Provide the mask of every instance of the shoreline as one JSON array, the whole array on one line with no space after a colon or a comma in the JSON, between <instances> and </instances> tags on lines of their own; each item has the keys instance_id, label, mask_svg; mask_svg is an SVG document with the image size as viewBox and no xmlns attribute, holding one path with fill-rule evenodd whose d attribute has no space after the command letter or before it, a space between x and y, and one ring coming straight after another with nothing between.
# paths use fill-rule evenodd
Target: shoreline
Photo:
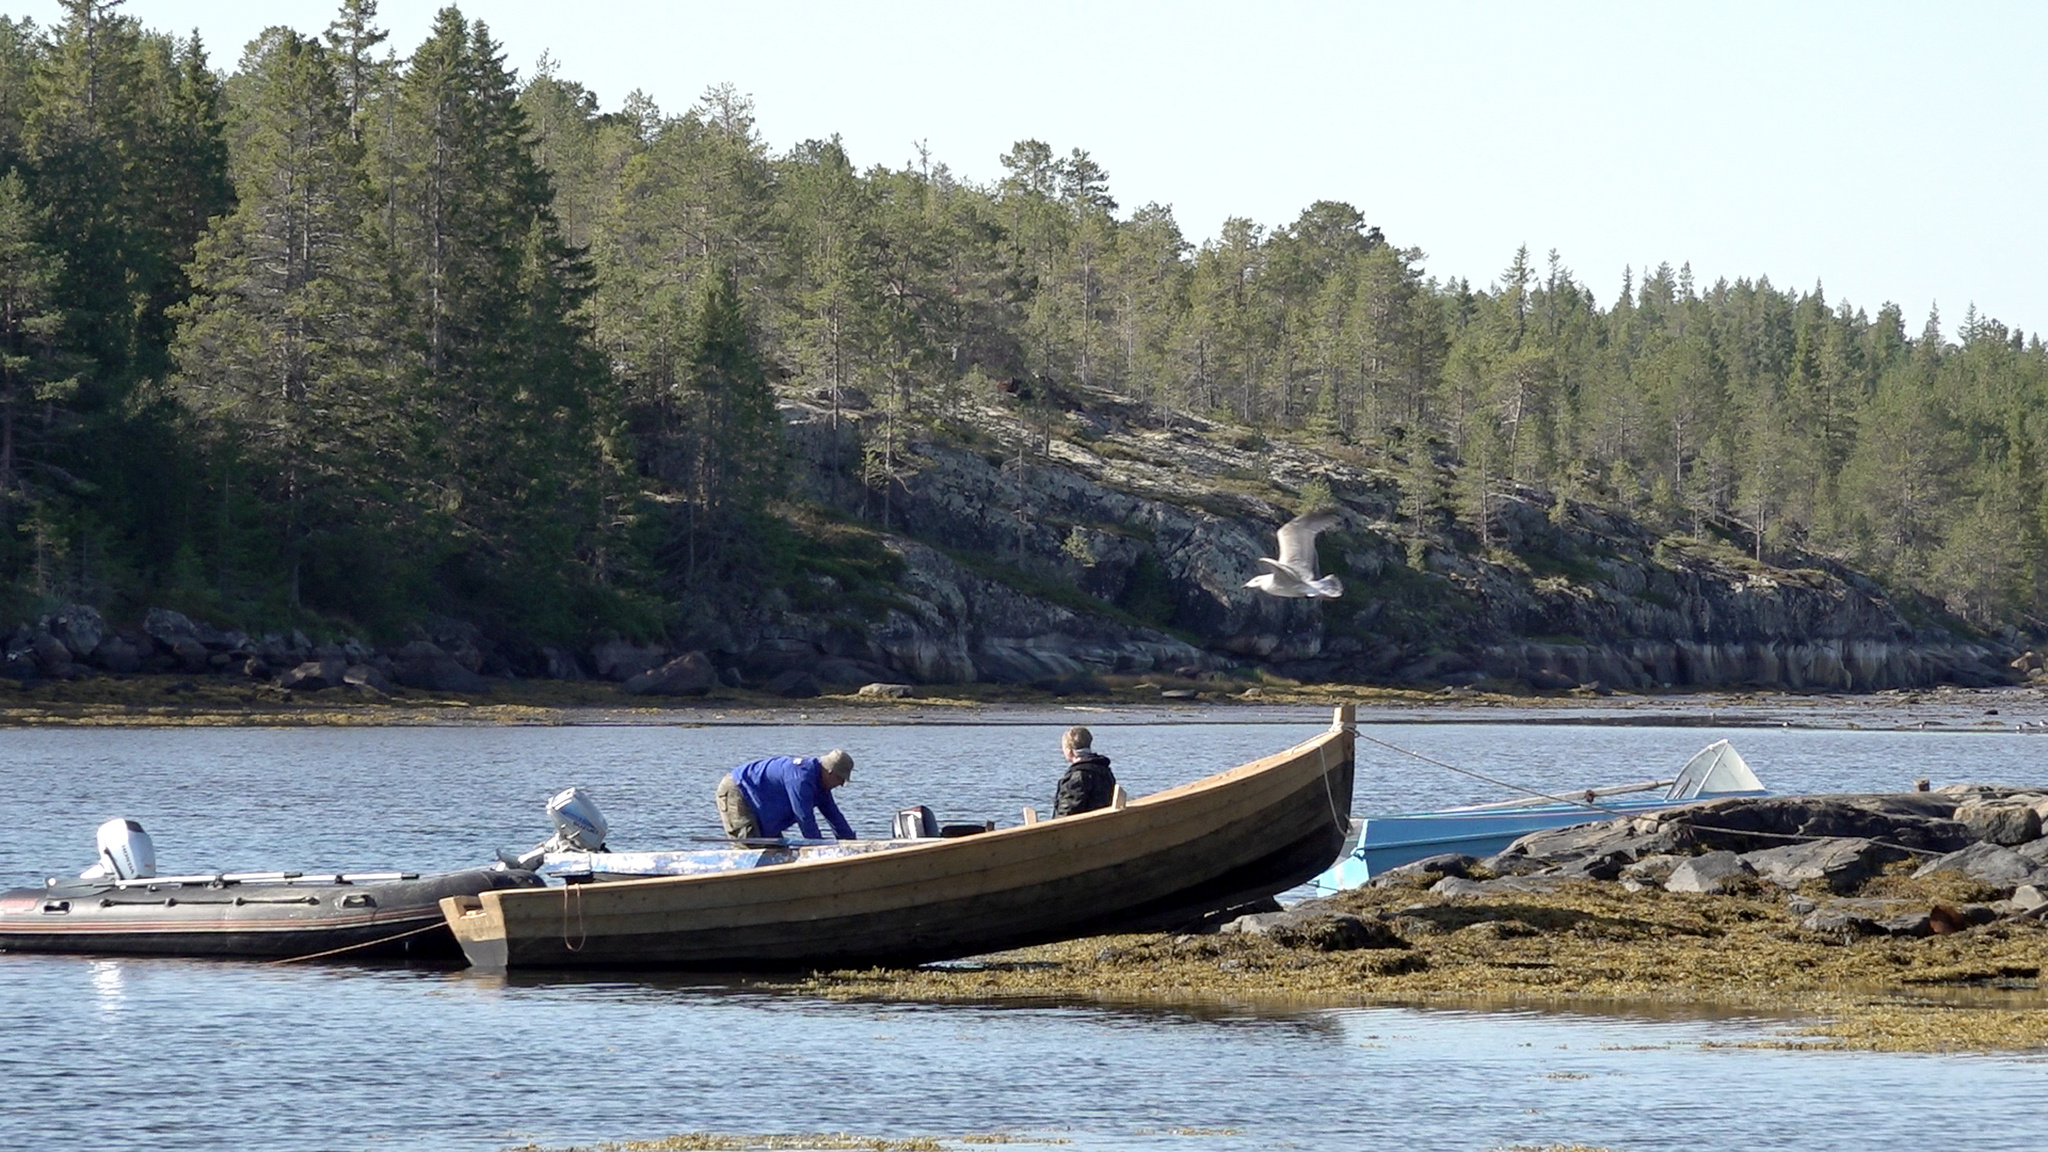
<instances>
[{"instance_id":1,"label":"shoreline","mask_svg":"<svg viewBox=\"0 0 2048 1152\"><path fill-rule=\"evenodd\" d=\"M2027 686L1801 694L1751 691L1520 695L1336 685L1207 684L1162 690L1154 680L1109 677L1102 693L1065 695L1006 685L931 685L903 699L843 694L795 700L732 688L684 698L632 697L610 682L506 681L489 695L465 696L407 691L390 695L340 688L301 693L258 682L228 682L163 675L39 683L26 689L0 679L0 727L372 726L762 726L800 724L1061 724L1075 715L1094 715L1098 723L1293 723L1297 715L1349 703L1364 724L1506 723L1596 726L1917 730L1955 732L2015 732L2048 721L2048 692Z\"/></svg>"},{"instance_id":2,"label":"shoreline","mask_svg":"<svg viewBox=\"0 0 2048 1152\"><path fill-rule=\"evenodd\" d=\"M1544 894L1449 898L1414 888L1360 889L1334 898L1344 911L1394 927L1397 944L1332 951L1245 934L1092 937L994 955L951 966L831 972L751 983L834 999L908 1003L1025 1002L1300 1009L1373 1006L1639 1014L1651 1009L1676 1018L1764 1017L1770 1025L1750 1046L1862 1051L2018 1053L2048 1049L2048 1013L2039 978L2048 932L2039 920L2009 920L1950 935L1842 942L1801 930L1783 901L1757 897L1622 893L1578 883Z\"/></svg>"}]
</instances>

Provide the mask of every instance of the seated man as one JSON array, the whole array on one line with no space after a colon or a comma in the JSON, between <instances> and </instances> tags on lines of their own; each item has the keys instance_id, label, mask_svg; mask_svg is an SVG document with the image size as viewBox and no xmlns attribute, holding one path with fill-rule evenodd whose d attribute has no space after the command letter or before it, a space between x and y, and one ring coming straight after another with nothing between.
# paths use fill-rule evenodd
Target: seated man
<instances>
[{"instance_id":1,"label":"seated man","mask_svg":"<svg viewBox=\"0 0 2048 1152\"><path fill-rule=\"evenodd\" d=\"M845 750L834 749L814 759L782 756L757 760L734 768L719 781L715 800L727 836L748 839L781 837L794 823L806 840L822 838L813 811L822 812L840 841L857 838L831 796L831 791L848 782L854 761Z\"/></svg>"},{"instance_id":2,"label":"seated man","mask_svg":"<svg viewBox=\"0 0 2048 1152\"><path fill-rule=\"evenodd\" d=\"M1109 805L1116 783L1108 758L1092 751L1092 734L1086 727L1076 726L1065 731L1062 740L1063 751L1069 767L1057 786L1053 815L1057 817L1095 810Z\"/></svg>"}]
</instances>

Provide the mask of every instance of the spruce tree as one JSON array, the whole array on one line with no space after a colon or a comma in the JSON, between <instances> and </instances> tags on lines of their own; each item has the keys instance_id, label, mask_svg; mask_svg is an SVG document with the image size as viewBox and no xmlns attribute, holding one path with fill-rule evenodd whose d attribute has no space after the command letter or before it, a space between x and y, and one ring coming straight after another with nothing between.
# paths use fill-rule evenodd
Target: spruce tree
<instances>
[{"instance_id":1,"label":"spruce tree","mask_svg":"<svg viewBox=\"0 0 2048 1152\"><path fill-rule=\"evenodd\" d=\"M693 577L702 559L726 553L746 540L769 499L780 495L784 471L781 431L773 395L751 325L739 299L735 276L728 274L707 277L692 320L686 362L679 375L677 389L688 462L682 556L684 577Z\"/></svg>"},{"instance_id":2,"label":"spruce tree","mask_svg":"<svg viewBox=\"0 0 2048 1152\"><path fill-rule=\"evenodd\" d=\"M588 268L562 239L552 208L552 189L536 162L513 79L486 27L445 8L393 89L388 115L369 115L374 177L389 219L392 277L408 311L403 333L419 363L418 404L428 417L417 424L399 470L417 505L434 513L442 527L432 543L445 589L457 604L475 596L496 597L501 612L547 615L562 598L558 589L585 577L583 537L598 520L591 399L603 377L578 311L589 289Z\"/></svg>"},{"instance_id":3,"label":"spruce tree","mask_svg":"<svg viewBox=\"0 0 2048 1152\"><path fill-rule=\"evenodd\" d=\"M26 457L24 407L38 400L48 401L69 390L68 363L61 350L63 319L55 304L55 288L62 274L62 257L40 242L44 215L31 203L20 175L11 169L0 177L0 509L11 516L13 501L22 495L21 465Z\"/></svg>"},{"instance_id":4,"label":"spruce tree","mask_svg":"<svg viewBox=\"0 0 2048 1152\"><path fill-rule=\"evenodd\" d=\"M318 42L286 29L273 29L257 41L243 63L243 104L237 109L232 169L241 200L233 212L217 219L197 249L192 300L179 312L177 394L211 434L222 468L243 457L277 509L289 604L299 607L306 554L322 536L352 522L356 509L377 487L370 476L397 448L395 422L403 411L404 394L392 387L395 360L387 336L395 314L385 293L383 253L370 226L374 204L332 59Z\"/></svg>"}]
</instances>

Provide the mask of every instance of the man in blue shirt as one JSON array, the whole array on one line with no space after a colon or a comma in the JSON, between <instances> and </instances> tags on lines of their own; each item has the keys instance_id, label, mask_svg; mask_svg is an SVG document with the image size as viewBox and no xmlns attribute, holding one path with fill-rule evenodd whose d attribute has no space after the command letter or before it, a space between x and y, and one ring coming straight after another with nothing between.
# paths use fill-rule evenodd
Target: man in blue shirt
<instances>
[{"instance_id":1,"label":"man in blue shirt","mask_svg":"<svg viewBox=\"0 0 2048 1152\"><path fill-rule=\"evenodd\" d=\"M822 812L840 841L857 838L830 794L848 781L854 762L845 750L834 749L816 758L781 756L753 761L735 768L722 778L716 790L716 802L727 836L744 839L781 837L794 823L806 840L822 838L813 811Z\"/></svg>"}]
</instances>

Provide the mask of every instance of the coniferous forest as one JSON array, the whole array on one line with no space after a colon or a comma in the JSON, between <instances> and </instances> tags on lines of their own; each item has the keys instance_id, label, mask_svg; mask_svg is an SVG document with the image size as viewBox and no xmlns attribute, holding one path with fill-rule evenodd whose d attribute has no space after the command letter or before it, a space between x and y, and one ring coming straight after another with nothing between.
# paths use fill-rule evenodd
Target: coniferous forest
<instances>
[{"instance_id":1,"label":"coniferous forest","mask_svg":"<svg viewBox=\"0 0 2048 1152\"><path fill-rule=\"evenodd\" d=\"M1678 531L1712 532L1761 557L1784 548L1835 555L1892 585L1924 591L1977 625L2032 625L2047 609L2048 352L2039 338L1970 312L1947 340L1941 319L1749 279L1701 284L1681 265L1586 284L1555 254L1507 253L1492 284L1430 277L1418 238L1331 199L1282 224L1229 219L1211 242L1191 244L1168 206L1118 204L1107 172L1085 151L1019 141L990 184L959 178L937 157L863 168L831 137L778 147L756 133L747 96L719 86L682 111L630 94L614 110L545 61L522 76L479 23L448 7L423 44L390 45L370 0L346 0L325 30L270 29L237 53L142 27L108 0L68 0L59 26L0 19L0 590L14 619L77 601L120 613L159 603L253 627L345 627L388 637L435 613L558 640L660 632L684 603L801 563L806 525L776 413L777 390L870 397L879 417L859 423L863 482L885 492L908 431L944 431L960 399L1018 379L1119 391L1163 422L1190 415L1366 457L1486 532L1494 493L1532 487Z\"/></svg>"}]
</instances>

